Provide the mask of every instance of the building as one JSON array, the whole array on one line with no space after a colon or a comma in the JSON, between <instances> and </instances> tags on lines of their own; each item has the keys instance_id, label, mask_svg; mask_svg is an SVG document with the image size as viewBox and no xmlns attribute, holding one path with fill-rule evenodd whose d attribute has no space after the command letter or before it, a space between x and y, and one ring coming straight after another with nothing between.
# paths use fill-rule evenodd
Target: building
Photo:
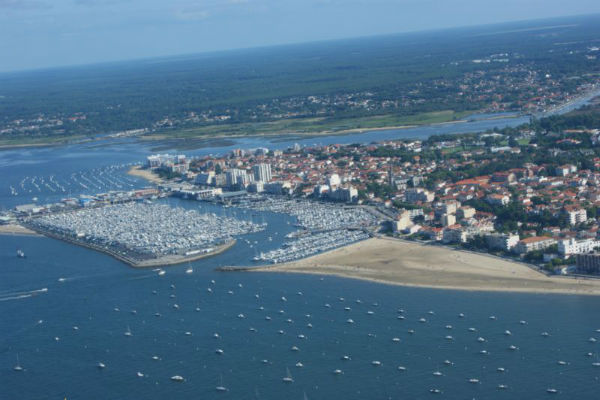
<instances>
[{"instance_id":1,"label":"building","mask_svg":"<svg viewBox=\"0 0 600 400\"><path fill-rule=\"evenodd\" d=\"M457 217L461 219L468 219L474 217L476 210L472 207L468 206L464 206L457 209L456 213Z\"/></svg>"},{"instance_id":2,"label":"building","mask_svg":"<svg viewBox=\"0 0 600 400\"><path fill-rule=\"evenodd\" d=\"M249 192L256 193L260 193L264 191L264 184L262 181L258 181L250 184L247 189Z\"/></svg>"},{"instance_id":3,"label":"building","mask_svg":"<svg viewBox=\"0 0 600 400\"><path fill-rule=\"evenodd\" d=\"M405 211L400 214L396 220L392 222L393 230L395 232L401 232L406 230L411 227L413 223L411 219L409 211Z\"/></svg>"},{"instance_id":4,"label":"building","mask_svg":"<svg viewBox=\"0 0 600 400\"><path fill-rule=\"evenodd\" d=\"M207 186L214 185L215 181L215 175L214 171L208 171L210 172L196 174L195 181L194 181L196 185L200 185Z\"/></svg>"},{"instance_id":5,"label":"building","mask_svg":"<svg viewBox=\"0 0 600 400\"><path fill-rule=\"evenodd\" d=\"M277 195L286 194L290 194L291 190L291 186L290 182L284 181L280 181L282 182L277 182L267 183L263 185L264 191L265 192L271 194L279 194Z\"/></svg>"},{"instance_id":6,"label":"building","mask_svg":"<svg viewBox=\"0 0 600 400\"><path fill-rule=\"evenodd\" d=\"M563 166L556 167L555 170L555 174L558 176L566 176L577 171L577 167L573 165L561 165Z\"/></svg>"},{"instance_id":7,"label":"building","mask_svg":"<svg viewBox=\"0 0 600 400\"><path fill-rule=\"evenodd\" d=\"M329 198L333 200L345 202L353 202L358 200L358 190L351 186L347 188L340 188L333 190L328 193Z\"/></svg>"},{"instance_id":8,"label":"building","mask_svg":"<svg viewBox=\"0 0 600 400\"><path fill-rule=\"evenodd\" d=\"M466 243L468 238L466 232L461 225L454 225L444 228L442 240L444 243Z\"/></svg>"},{"instance_id":9,"label":"building","mask_svg":"<svg viewBox=\"0 0 600 400\"><path fill-rule=\"evenodd\" d=\"M587 221L587 211L583 208L565 207L564 211L565 217L570 225L576 225Z\"/></svg>"},{"instance_id":10,"label":"building","mask_svg":"<svg viewBox=\"0 0 600 400\"><path fill-rule=\"evenodd\" d=\"M584 274L600 274L600 253L592 253L590 254L578 254L576 257L576 266L577 272Z\"/></svg>"},{"instance_id":11,"label":"building","mask_svg":"<svg viewBox=\"0 0 600 400\"><path fill-rule=\"evenodd\" d=\"M578 240L574 238L558 240L558 251L560 255L567 256L577 254L588 253L594 251L598 247L600 247L600 241L592 239L586 239Z\"/></svg>"},{"instance_id":12,"label":"building","mask_svg":"<svg viewBox=\"0 0 600 400\"><path fill-rule=\"evenodd\" d=\"M487 246L491 249L497 249L505 251L509 251L513 249L518 243L520 238L518 234L486 234L485 238Z\"/></svg>"},{"instance_id":13,"label":"building","mask_svg":"<svg viewBox=\"0 0 600 400\"><path fill-rule=\"evenodd\" d=\"M499 194L490 194L486 196L485 201L492 205L503 206L509 205L510 199L507 195Z\"/></svg>"},{"instance_id":14,"label":"building","mask_svg":"<svg viewBox=\"0 0 600 400\"><path fill-rule=\"evenodd\" d=\"M271 165L269 164L262 163L260 164L254 165L252 168L254 176L254 180L256 181L265 182L270 182L272 178Z\"/></svg>"},{"instance_id":15,"label":"building","mask_svg":"<svg viewBox=\"0 0 600 400\"><path fill-rule=\"evenodd\" d=\"M423 188L411 188L406 191L404 196L407 203L412 203L425 202L429 203L433 201L435 197L434 193L430 192Z\"/></svg>"},{"instance_id":16,"label":"building","mask_svg":"<svg viewBox=\"0 0 600 400\"><path fill-rule=\"evenodd\" d=\"M341 179L339 175L335 173L331 175L328 180L328 184L331 189L334 190L341 184Z\"/></svg>"},{"instance_id":17,"label":"building","mask_svg":"<svg viewBox=\"0 0 600 400\"><path fill-rule=\"evenodd\" d=\"M536 236L534 237L526 238L519 241L513 249L516 253L520 254L524 254L533 251L542 250L547 248L557 243L553 238L546 236Z\"/></svg>"},{"instance_id":18,"label":"building","mask_svg":"<svg viewBox=\"0 0 600 400\"><path fill-rule=\"evenodd\" d=\"M250 183L250 178L245 170L239 169L234 168L227 171L226 174L226 185L230 187L239 186L245 186Z\"/></svg>"},{"instance_id":19,"label":"building","mask_svg":"<svg viewBox=\"0 0 600 400\"><path fill-rule=\"evenodd\" d=\"M445 227L451 226L456 224L456 218L454 214L443 214L440 219L443 226L447 226Z\"/></svg>"}]
</instances>

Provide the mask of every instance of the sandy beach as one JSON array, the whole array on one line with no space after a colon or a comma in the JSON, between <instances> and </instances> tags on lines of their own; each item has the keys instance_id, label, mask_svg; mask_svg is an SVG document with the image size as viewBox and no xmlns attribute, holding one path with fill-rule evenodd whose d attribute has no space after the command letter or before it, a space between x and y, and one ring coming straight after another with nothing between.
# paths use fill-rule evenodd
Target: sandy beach
<instances>
[{"instance_id":1,"label":"sandy beach","mask_svg":"<svg viewBox=\"0 0 600 400\"><path fill-rule=\"evenodd\" d=\"M580 279L556 276L547 276L530 268L526 265L490 256L436 246L383 238L375 238L311 257L306 259L279 265L255 268L251 270L329 275L366 280L389 284L419 287L464 290L544 293L600 295L600 279Z\"/></svg>"},{"instance_id":2,"label":"sandy beach","mask_svg":"<svg viewBox=\"0 0 600 400\"><path fill-rule=\"evenodd\" d=\"M150 182L157 184L159 184L163 182L163 180L158 176L149 170L145 169L143 169L139 166L132 166L127 173L130 175L142 178Z\"/></svg>"},{"instance_id":3,"label":"sandy beach","mask_svg":"<svg viewBox=\"0 0 600 400\"><path fill-rule=\"evenodd\" d=\"M20 225L9 224L7 225L0 225L0 235L22 235L39 236L39 234L34 231L31 230Z\"/></svg>"}]
</instances>

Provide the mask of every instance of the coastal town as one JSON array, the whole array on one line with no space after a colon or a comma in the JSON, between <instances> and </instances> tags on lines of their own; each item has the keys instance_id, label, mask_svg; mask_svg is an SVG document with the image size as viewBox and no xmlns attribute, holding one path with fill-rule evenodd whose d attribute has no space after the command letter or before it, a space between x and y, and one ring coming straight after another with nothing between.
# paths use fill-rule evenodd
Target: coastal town
<instances>
[{"instance_id":1,"label":"coastal town","mask_svg":"<svg viewBox=\"0 0 600 400\"><path fill-rule=\"evenodd\" d=\"M163 176L173 178L183 185L179 188L186 195L202 198L213 197L232 200L244 193L255 193L368 206L378 210L384 218L382 229L385 234L411 240L435 242L522 260L539 266L552 273L598 274L600 266L600 255L593 253L600 245L597 220L600 195L598 190L600 159L595 153L600 133L597 129L537 133L529 129L512 129L501 132L490 132L447 138L435 137L425 140L401 140L365 145L336 145L316 147L294 146L285 150L256 149L252 150L235 150L221 157L205 157L189 159L184 156L155 155L148 158L148 168Z\"/></svg>"}]
</instances>

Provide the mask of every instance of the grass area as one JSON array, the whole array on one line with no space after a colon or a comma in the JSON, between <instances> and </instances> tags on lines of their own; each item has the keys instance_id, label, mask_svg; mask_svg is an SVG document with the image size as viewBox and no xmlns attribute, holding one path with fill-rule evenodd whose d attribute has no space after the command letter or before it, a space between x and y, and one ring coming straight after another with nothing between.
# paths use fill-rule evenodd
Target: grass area
<instances>
[{"instance_id":1,"label":"grass area","mask_svg":"<svg viewBox=\"0 0 600 400\"><path fill-rule=\"evenodd\" d=\"M385 115L377 116L340 119L318 118L288 119L271 122L228 124L214 125L159 133L153 138L190 138L212 136L230 136L276 134L300 134L339 133L351 130L374 129L380 128L430 124L450 122L458 120L473 112L463 112L457 113L451 110L428 112L410 116Z\"/></svg>"},{"instance_id":2,"label":"grass area","mask_svg":"<svg viewBox=\"0 0 600 400\"><path fill-rule=\"evenodd\" d=\"M88 138L83 135L73 135L71 136L33 136L35 137L22 136L15 138L4 138L0 137L0 148L25 147L32 146L36 146L59 145L78 141Z\"/></svg>"}]
</instances>

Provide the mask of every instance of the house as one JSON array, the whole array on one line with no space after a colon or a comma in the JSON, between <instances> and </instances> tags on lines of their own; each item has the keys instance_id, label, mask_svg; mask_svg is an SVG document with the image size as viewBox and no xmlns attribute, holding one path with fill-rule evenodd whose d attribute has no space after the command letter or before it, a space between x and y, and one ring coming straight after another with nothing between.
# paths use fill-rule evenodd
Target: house
<instances>
[{"instance_id":1,"label":"house","mask_svg":"<svg viewBox=\"0 0 600 400\"><path fill-rule=\"evenodd\" d=\"M557 243L553 238L546 236L537 236L520 240L517 244L513 249L513 251L519 254L524 254L532 251L541 250L545 249Z\"/></svg>"}]
</instances>

